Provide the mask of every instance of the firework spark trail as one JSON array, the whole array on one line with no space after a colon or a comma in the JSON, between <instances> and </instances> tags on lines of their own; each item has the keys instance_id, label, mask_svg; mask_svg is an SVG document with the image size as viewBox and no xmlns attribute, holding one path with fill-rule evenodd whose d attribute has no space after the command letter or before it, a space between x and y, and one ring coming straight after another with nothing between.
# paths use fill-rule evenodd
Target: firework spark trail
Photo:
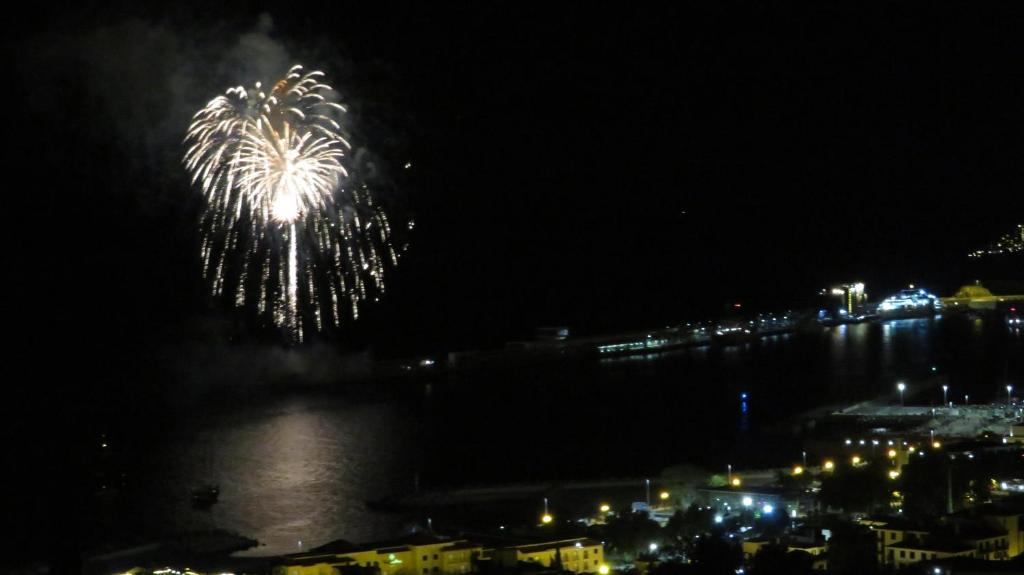
<instances>
[{"instance_id":1,"label":"firework spark trail","mask_svg":"<svg viewBox=\"0 0 1024 575\"><path fill-rule=\"evenodd\" d=\"M197 112L186 134L184 164L207 201L202 220L201 260L214 295L228 297L237 307L254 309L258 314L287 329L293 338L302 341L304 329L323 329L322 306L329 307L328 323L338 325L344 317L338 303L347 298L353 319L358 317L360 301L383 292L385 267L397 264L398 253L392 244L387 216L376 206L366 186L342 187L348 173L342 161L351 147L335 117L346 109L333 99L333 89L323 82L320 71L305 72L296 65L268 91L258 81L252 88L232 87ZM250 278L258 278L258 286L251 285Z\"/></svg>"}]
</instances>

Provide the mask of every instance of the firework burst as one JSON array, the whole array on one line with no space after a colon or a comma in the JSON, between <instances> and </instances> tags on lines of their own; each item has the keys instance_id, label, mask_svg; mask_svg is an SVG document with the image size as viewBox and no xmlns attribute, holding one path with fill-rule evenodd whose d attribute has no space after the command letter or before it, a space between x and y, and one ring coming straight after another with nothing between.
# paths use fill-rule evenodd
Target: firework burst
<instances>
[{"instance_id":1,"label":"firework burst","mask_svg":"<svg viewBox=\"0 0 1024 575\"><path fill-rule=\"evenodd\" d=\"M336 101L333 89L322 81L323 73L294 67L267 91L258 81L252 88L232 87L196 113L186 135L184 165L205 196L206 206L201 220L203 272L210 282L213 293L287 330L292 338L301 341L305 332L339 324L345 316L358 317L360 301L383 294L385 269L398 263L398 255L392 244L390 224L365 185L354 185L343 162L351 148L336 118L346 109Z\"/></svg>"}]
</instances>

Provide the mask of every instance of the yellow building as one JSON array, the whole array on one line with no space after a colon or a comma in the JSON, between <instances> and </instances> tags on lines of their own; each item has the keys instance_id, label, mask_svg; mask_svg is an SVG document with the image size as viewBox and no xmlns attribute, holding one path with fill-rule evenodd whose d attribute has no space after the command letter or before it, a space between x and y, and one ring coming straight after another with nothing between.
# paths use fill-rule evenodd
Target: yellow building
<instances>
[{"instance_id":1,"label":"yellow building","mask_svg":"<svg viewBox=\"0 0 1024 575\"><path fill-rule=\"evenodd\" d=\"M1024 552L1024 531L1022 531L1022 519L1024 519L1024 509L1016 508L984 505L974 510L977 515L987 521L990 525L997 526L1006 532L1008 558L1014 558Z\"/></svg>"},{"instance_id":2,"label":"yellow building","mask_svg":"<svg viewBox=\"0 0 1024 575\"><path fill-rule=\"evenodd\" d=\"M1010 558L1008 550L1009 544L1009 539L1006 531L996 530L992 530L992 533L980 533L962 537L963 542L975 548L975 556L982 559L991 560L1006 560Z\"/></svg>"},{"instance_id":3,"label":"yellow building","mask_svg":"<svg viewBox=\"0 0 1024 575\"><path fill-rule=\"evenodd\" d=\"M474 561L479 558L496 560L503 565L514 566L521 562L535 563L546 568L560 561L564 570L576 573L598 573L604 563L602 543L592 539L580 538L539 543L485 548L482 544L463 540L450 540L419 533L403 540L356 545L343 541L330 543L305 553L286 556L274 570L274 575L339 575L342 569L357 567L379 569L380 575L462 575L473 571Z\"/></svg>"},{"instance_id":4,"label":"yellow building","mask_svg":"<svg viewBox=\"0 0 1024 575\"><path fill-rule=\"evenodd\" d=\"M976 557L976 550L971 544L957 542L941 543L932 542L925 540L920 540L915 537L908 537L901 542L887 547L886 552L886 563L900 568L919 562L928 560L945 559L953 557Z\"/></svg>"},{"instance_id":5,"label":"yellow building","mask_svg":"<svg viewBox=\"0 0 1024 575\"><path fill-rule=\"evenodd\" d=\"M787 553L796 551L806 553L812 557L812 570L817 571L825 571L827 568L826 552L827 548L824 543L815 543L807 542L791 541L786 545ZM778 539L762 537L745 540L741 543L741 548L743 556L745 562L749 562L767 545L780 543Z\"/></svg>"},{"instance_id":6,"label":"yellow building","mask_svg":"<svg viewBox=\"0 0 1024 575\"><path fill-rule=\"evenodd\" d=\"M800 551L816 557L825 554L827 547L824 543L819 544L817 543L800 544L792 543L787 546L787 551L791 552L794 551Z\"/></svg>"},{"instance_id":7,"label":"yellow building","mask_svg":"<svg viewBox=\"0 0 1024 575\"><path fill-rule=\"evenodd\" d=\"M827 552L827 544L807 543L808 544L797 543L792 543L787 548L788 552L792 552L797 551L806 553L812 556L811 570L815 571L827 571L828 567Z\"/></svg>"},{"instance_id":8,"label":"yellow building","mask_svg":"<svg viewBox=\"0 0 1024 575\"><path fill-rule=\"evenodd\" d=\"M481 545L462 540L446 540L430 535L419 534L397 541L355 545L344 541L333 542L305 553L286 556L274 570L274 575L338 575L342 567L362 567L379 569L382 575L461 575L472 571L474 557L480 556L483 550Z\"/></svg>"},{"instance_id":9,"label":"yellow building","mask_svg":"<svg viewBox=\"0 0 1024 575\"><path fill-rule=\"evenodd\" d=\"M941 520L930 528L918 525L901 518L862 519L860 523L869 526L876 535L880 564L898 567L925 560L964 556L990 560L1005 560L1013 557L1019 552L1021 540L1020 525L1021 513L1014 513L991 506L982 507Z\"/></svg>"},{"instance_id":10,"label":"yellow building","mask_svg":"<svg viewBox=\"0 0 1024 575\"><path fill-rule=\"evenodd\" d=\"M742 553L744 560L751 561L760 551L763 546L773 543L773 540L768 538L755 538L753 539L744 540L741 545Z\"/></svg>"},{"instance_id":11,"label":"yellow building","mask_svg":"<svg viewBox=\"0 0 1024 575\"><path fill-rule=\"evenodd\" d=\"M894 555L890 548L901 543L908 538L921 539L927 537L929 531L923 527L909 521L896 518L884 518L880 519L864 519L858 522L867 526L875 533L877 544L879 565L893 564Z\"/></svg>"},{"instance_id":12,"label":"yellow building","mask_svg":"<svg viewBox=\"0 0 1024 575\"><path fill-rule=\"evenodd\" d=\"M604 562L603 545L600 541L586 538L572 539L505 547L496 551L494 556L504 565L509 566L523 562L535 563L544 567L549 567L560 559L563 570L578 573L597 573Z\"/></svg>"}]
</instances>

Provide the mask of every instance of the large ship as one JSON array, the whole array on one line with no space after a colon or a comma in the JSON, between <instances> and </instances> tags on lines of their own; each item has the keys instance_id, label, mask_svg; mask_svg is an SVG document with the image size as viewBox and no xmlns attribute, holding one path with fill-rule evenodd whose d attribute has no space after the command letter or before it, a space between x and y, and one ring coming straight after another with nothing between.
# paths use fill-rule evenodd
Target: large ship
<instances>
[{"instance_id":1,"label":"large ship","mask_svg":"<svg viewBox=\"0 0 1024 575\"><path fill-rule=\"evenodd\" d=\"M924 317L933 315L940 311L943 306L940 299L926 290L911 286L887 298L878 305L878 314L883 318Z\"/></svg>"}]
</instances>

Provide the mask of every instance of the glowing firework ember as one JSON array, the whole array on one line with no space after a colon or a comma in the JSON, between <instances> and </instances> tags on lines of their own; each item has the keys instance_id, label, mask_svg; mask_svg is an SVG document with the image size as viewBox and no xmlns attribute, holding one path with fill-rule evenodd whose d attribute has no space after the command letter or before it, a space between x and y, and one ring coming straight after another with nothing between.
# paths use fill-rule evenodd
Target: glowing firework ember
<instances>
[{"instance_id":1,"label":"glowing firework ember","mask_svg":"<svg viewBox=\"0 0 1024 575\"><path fill-rule=\"evenodd\" d=\"M214 295L229 297L237 307L252 309L301 341L304 331L340 323L346 307L356 319L360 301L383 292L385 266L397 264L398 256L390 241L391 231L386 215L375 205L367 187L359 185L347 190L348 173L341 162L351 147L342 134L336 117L345 110L318 71L306 72L296 65L268 91L258 82L249 90L238 86L215 98L195 114L186 136L185 165L207 199L201 226L203 272L210 279Z\"/></svg>"}]
</instances>

